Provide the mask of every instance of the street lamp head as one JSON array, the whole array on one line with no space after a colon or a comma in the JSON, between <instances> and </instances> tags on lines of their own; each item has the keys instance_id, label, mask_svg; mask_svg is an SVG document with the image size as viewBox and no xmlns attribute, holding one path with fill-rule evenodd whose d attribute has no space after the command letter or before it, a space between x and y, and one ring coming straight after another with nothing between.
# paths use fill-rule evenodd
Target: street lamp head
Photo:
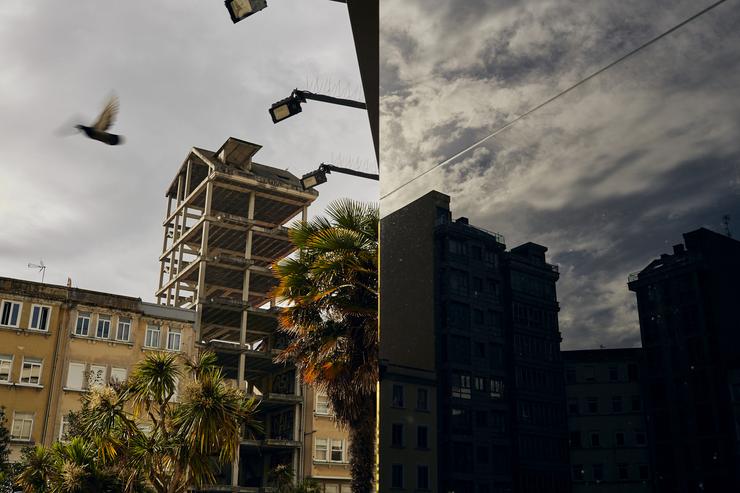
<instances>
[{"instance_id":1,"label":"street lamp head","mask_svg":"<svg viewBox=\"0 0 740 493\"><path fill-rule=\"evenodd\" d=\"M300 181L304 190L308 190L317 186L327 181L326 173L323 169L319 169L303 175Z\"/></svg>"},{"instance_id":2,"label":"street lamp head","mask_svg":"<svg viewBox=\"0 0 740 493\"><path fill-rule=\"evenodd\" d=\"M267 3L266 0L225 0L225 4L233 22L236 23L257 12L267 7Z\"/></svg>"},{"instance_id":3,"label":"street lamp head","mask_svg":"<svg viewBox=\"0 0 740 493\"><path fill-rule=\"evenodd\" d=\"M291 94L291 96L275 103L271 106L269 110L273 123L277 123L301 112L302 111L301 104L301 100L296 94Z\"/></svg>"}]
</instances>

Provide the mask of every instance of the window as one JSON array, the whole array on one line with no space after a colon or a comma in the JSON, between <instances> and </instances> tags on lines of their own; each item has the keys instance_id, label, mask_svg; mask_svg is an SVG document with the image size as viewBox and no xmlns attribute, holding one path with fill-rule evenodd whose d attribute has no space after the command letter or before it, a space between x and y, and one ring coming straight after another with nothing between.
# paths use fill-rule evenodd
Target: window
<instances>
[{"instance_id":1,"label":"window","mask_svg":"<svg viewBox=\"0 0 740 493\"><path fill-rule=\"evenodd\" d=\"M591 447L597 448L601 446L600 443L600 436L599 432L591 432L590 437L591 437L590 442Z\"/></svg>"},{"instance_id":2,"label":"window","mask_svg":"<svg viewBox=\"0 0 740 493\"><path fill-rule=\"evenodd\" d=\"M88 377L88 388L98 387L106 385L106 366L94 365L90 365L90 369Z\"/></svg>"},{"instance_id":3,"label":"window","mask_svg":"<svg viewBox=\"0 0 740 493\"><path fill-rule=\"evenodd\" d=\"M487 412L483 410L476 410L475 413L475 422L477 427L486 427L487 425Z\"/></svg>"},{"instance_id":4,"label":"window","mask_svg":"<svg viewBox=\"0 0 740 493\"><path fill-rule=\"evenodd\" d=\"M48 331L49 317L52 308L46 306L36 305L32 305L31 316L29 326L30 330L31 329L43 331Z\"/></svg>"},{"instance_id":5,"label":"window","mask_svg":"<svg viewBox=\"0 0 740 493\"><path fill-rule=\"evenodd\" d=\"M584 466L581 464L575 464L573 465L572 466L572 474L573 480L578 481L583 481L585 476Z\"/></svg>"},{"instance_id":6,"label":"window","mask_svg":"<svg viewBox=\"0 0 740 493\"><path fill-rule=\"evenodd\" d=\"M631 405L632 411L640 411L642 407L641 402L641 397L638 395L634 396L632 396L631 401Z\"/></svg>"},{"instance_id":7,"label":"window","mask_svg":"<svg viewBox=\"0 0 740 493\"><path fill-rule=\"evenodd\" d=\"M403 464L392 464L391 476L391 488L403 488Z\"/></svg>"},{"instance_id":8,"label":"window","mask_svg":"<svg viewBox=\"0 0 740 493\"><path fill-rule=\"evenodd\" d=\"M421 425L417 425L417 448L422 449L428 449L428 427Z\"/></svg>"},{"instance_id":9,"label":"window","mask_svg":"<svg viewBox=\"0 0 740 493\"><path fill-rule=\"evenodd\" d=\"M610 381L618 381L618 367L616 366L610 366L609 369L609 377Z\"/></svg>"},{"instance_id":10,"label":"window","mask_svg":"<svg viewBox=\"0 0 740 493\"><path fill-rule=\"evenodd\" d=\"M596 482L597 481L603 480L603 464L593 464L592 467L593 478Z\"/></svg>"},{"instance_id":11,"label":"window","mask_svg":"<svg viewBox=\"0 0 740 493\"><path fill-rule=\"evenodd\" d=\"M635 441L637 445L642 446L646 445L646 437L645 432L640 431L636 431L635 434Z\"/></svg>"},{"instance_id":12,"label":"window","mask_svg":"<svg viewBox=\"0 0 740 493\"><path fill-rule=\"evenodd\" d=\"M588 367L584 367L584 373L585 381L590 382L594 382L595 380L595 370L593 366L586 366Z\"/></svg>"},{"instance_id":13,"label":"window","mask_svg":"<svg viewBox=\"0 0 740 493\"><path fill-rule=\"evenodd\" d=\"M490 381L490 397L496 399L502 399L504 392L504 383L502 379L491 378Z\"/></svg>"},{"instance_id":14,"label":"window","mask_svg":"<svg viewBox=\"0 0 740 493\"><path fill-rule=\"evenodd\" d=\"M643 480L645 480L649 478L648 466L646 465L640 465L638 466L639 474L639 478Z\"/></svg>"},{"instance_id":15,"label":"window","mask_svg":"<svg viewBox=\"0 0 740 493\"><path fill-rule=\"evenodd\" d=\"M483 281L482 279L477 277L473 277L473 287L474 295L476 295L483 292ZM480 317L480 323L483 323L483 313L481 310Z\"/></svg>"},{"instance_id":16,"label":"window","mask_svg":"<svg viewBox=\"0 0 740 493\"><path fill-rule=\"evenodd\" d=\"M416 409L426 411L428 410L428 390L424 388L417 388L417 402Z\"/></svg>"},{"instance_id":17,"label":"window","mask_svg":"<svg viewBox=\"0 0 740 493\"><path fill-rule=\"evenodd\" d=\"M576 398L569 398L568 401L568 413L572 415L577 415L579 412L579 406L578 399Z\"/></svg>"},{"instance_id":18,"label":"window","mask_svg":"<svg viewBox=\"0 0 740 493\"><path fill-rule=\"evenodd\" d=\"M618 478L622 480L629 479L628 469L628 465L624 463L620 463L617 465L618 473Z\"/></svg>"},{"instance_id":19,"label":"window","mask_svg":"<svg viewBox=\"0 0 740 493\"><path fill-rule=\"evenodd\" d=\"M0 354L0 382L5 382L10 383L13 363L13 356Z\"/></svg>"},{"instance_id":20,"label":"window","mask_svg":"<svg viewBox=\"0 0 740 493\"><path fill-rule=\"evenodd\" d=\"M326 484L324 487L324 493L339 493L339 489L338 485L334 484Z\"/></svg>"},{"instance_id":21,"label":"window","mask_svg":"<svg viewBox=\"0 0 740 493\"><path fill-rule=\"evenodd\" d=\"M452 382L451 393L452 397L456 397L466 399L471 399L470 375L454 374L452 376Z\"/></svg>"},{"instance_id":22,"label":"window","mask_svg":"<svg viewBox=\"0 0 740 493\"><path fill-rule=\"evenodd\" d=\"M328 461L328 450L327 439L320 438L316 438L314 448L314 460L319 461Z\"/></svg>"},{"instance_id":23,"label":"window","mask_svg":"<svg viewBox=\"0 0 740 493\"><path fill-rule=\"evenodd\" d=\"M588 397L587 400L587 409L589 413L598 413L598 398L596 397Z\"/></svg>"},{"instance_id":24,"label":"window","mask_svg":"<svg viewBox=\"0 0 740 493\"><path fill-rule=\"evenodd\" d=\"M399 447L399 448L403 447L403 424L395 423L392 426L392 441L391 443L393 447Z\"/></svg>"},{"instance_id":25,"label":"window","mask_svg":"<svg viewBox=\"0 0 740 493\"><path fill-rule=\"evenodd\" d=\"M333 462L344 462L344 449L343 444L344 444L343 440L332 440L331 447L331 455L330 460Z\"/></svg>"},{"instance_id":26,"label":"window","mask_svg":"<svg viewBox=\"0 0 740 493\"><path fill-rule=\"evenodd\" d=\"M42 360L34 358L25 358L24 356L19 382L25 384L40 385L40 379L42 368Z\"/></svg>"},{"instance_id":27,"label":"window","mask_svg":"<svg viewBox=\"0 0 740 493\"><path fill-rule=\"evenodd\" d=\"M566 382L570 384L572 384L576 383L576 369L573 367L570 367L566 368Z\"/></svg>"},{"instance_id":28,"label":"window","mask_svg":"<svg viewBox=\"0 0 740 493\"><path fill-rule=\"evenodd\" d=\"M127 377L127 370L124 368L118 368L112 367L111 370L110 379L111 383L121 383L125 381Z\"/></svg>"},{"instance_id":29,"label":"window","mask_svg":"<svg viewBox=\"0 0 740 493\"><path fill-rule=\"evenodd\" d=\"M317 391L315 402L315 413L318 415L330 415L329 403L327 394L323 393L318 393Z\"/></svg>"},{"instance_id":30,"label":"window","mask_svg":"<svg viewBox=\"0 0 740 493\"><path fill-rule=\"evenodd\" d=\"M2 308L0 311L0 325L14 327L18 327L19 319L20 315L21 303L7 300L2 301Z\"/></svg>"},{"instance_id":31,"label":"window","mask_svg":"<svg viewBox=\"0 0 740 493\"><path fill-rule=\"evenodd\" d=\"M168 332L167 345L167 349L173 351L180 351L181 347L181 332L178 330L174 330L170 329Z\"/></svg>"},{"instance_id":32,"label":"window","mask_svg":"<svg viewBox=\"0 0 740 493\"><path fill-rule=\"evenodd\" d=\"M424 465L417 465L417 483L416 487L420 490L429 490L429 470L428 466Z\"/></svg>"},{"instance_id":33,"label":"window","mask_svg":"<svg viewBox=\"0 0 740 493\"><path fill-rule=\"evenodd\" d=\"M613 396L612 401L612 411L615 413L621 413L623 409L622 402L622 397L620 396Z\"/></svg>"},{"instance_id":34,"label":"window","mask_svg":"<svg viewBox=\"0 0 740 493\"><path fill-rule=\"evenodd\" d=\"M14 412L11 433L11 439L21 441L31 441L31 435L33 427L34 417L33 413L24 413Z\"/></svg>"},{"instance_id":35,"label":"window","mask_svg":"<svg viewBox=\"0 0 740 493\"><path fill-rule=\"evenodd\" d=\"M98 317L96 333L96 338L110 339L110 328L111 322L109 316L105 316L99 315Z\"/></svg>"},{"instance_id":36,"label":"window","mask_svg":"<svg viewBox=\"0 0 740 493\"><path fill-rule=\"evenodd\" d=\"M476 391L483 391L484 389L484 379L481 377L474 377L474 387Z\"/></svg>"},{"instance_id":37,"label":"window","mask_svg":"<svg viewBox=\"0 0 740 493\"><path fill-rule=\"evenodd\" d=\"M151 348L160 348L160 327L153 325L149 325L146 330L145 341L144 346Z\"/></svg>"},{"instance_id":38,"label":"window","mask_svg":"<svg viewBox=\"0 0 740 493\"><path fill-rule=\"evenodd\" d=\"M404 389L402 384L394 384L392 388L392 407L403 408L404 406Z\"/></svg>"},{"instance_id":39,"label":"window","mask_svg":"<svg viewBox=\"0 0 740 493\"><path fill-rule=\"evenodd\" d=\"M75 331L75 335L84 336L89 336L90 317L90 313L86 313L82 312L84 313L79 313L77 318Z\"/></svg>"},{"instance_id":40,"label":"window","mask_svg":"<svg viewBox=\"0 0 740 493\"><path fill-rule=\"evenodd\" d=\"M59 437L59 441L66 441L66 437L69 429L69 417L66 415L62 417L61 421Z\"/></svg>"},{"instance_id":41,"label":"window","mask_svg":"<svg viewBox=\"0 0 740 493\"><path fill-rule=\"evenodd\" d=\"M570 447L573 448L580 448L581 446L581 432L579 431L571 431L570 434Z\"/></svg>"},{"instance_id":42,"label":"window","mask_svg":"<svg viewBox=\"0 0 740 493\"><path fill-rule=\"evenodd\" d=\"M116 335L116 340L123 341L129 341L130 337L131 319L127 318L119 317Z\"/></svg>"},{"instance_id":43,"label":"window","mask_svg":"<svg viewBox=\"0 0 740 493\"><path fill-rule=\"evenodd\" d=\"M352 485L346 484L341 484L340 487L340 493L352 493L351 486Z\"/></svg>"},{"instance_id":44,"label":"window","mask_svg":"<svg viewBox=\"0 0 740 493\"><path fill-rule=\"evenodd\" d=\"M615 442L617 446L624 446L625 444L625 436L624 432L615 432Z\"/></svg>"},{"instance_id":45,"label":"window","mask_svg":"<svg viewBox=\"0 0 740 493\"><path fill-rule=\"evenodd\" d=\"M631 383L632 382L638 381L639 375L638 365L634 363L630 363L628 366L628 379Z\"/></svg>"},{"instance_id":46,"label":"window","mask_svg":"<svg viewBox=\"0 0 740 493\"><path fill-rule=\"evenodd\" d=\"M81 363L76 363L70 362L68 367L67 382L66 387L70 389L74 389L79 390L83 389L85 366L85 364Z\"/></svg>"},{"instance_id":47,"label":"window","mask_svg":"<svg viewBox=\"0 0 740 493\"><path fill-rule=\"evenodd\" d=\"M476 461L480 464L488 464L489 460L489 451L488 447L484 446L476 446Z\"/></svg>"}]
</instances>

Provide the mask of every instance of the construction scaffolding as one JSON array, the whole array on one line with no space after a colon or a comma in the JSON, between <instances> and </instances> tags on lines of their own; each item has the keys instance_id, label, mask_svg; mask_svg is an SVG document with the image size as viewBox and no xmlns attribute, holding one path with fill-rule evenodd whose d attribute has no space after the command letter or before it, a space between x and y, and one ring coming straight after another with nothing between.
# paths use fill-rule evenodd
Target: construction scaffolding
<instances>
[{"instance_id":1,"label":"construction scaffolding","mask_svg":"<svg viewBox=\"0 0 740 493\"><path fill-rule=\"evenodd\" d=\"M231 137L215 152L193 147L166 193L168 200L159 277L158 302L164 305L194 309L196 340L200 347L214 350L227 377L242 389L259 399L258 416L264 427L263 436L243 438L238 456L230 471L224 471L210 490L250 492L266 491L269 471L279 464L289 465L297 476L301 476L302 406L301 384L293 366L274 363L273 358L287 342L276 331L279 308L269 294L277 282L271 267L272 263L291 254L294 248L288 237L285 225L296 219L306 220L308 206L319 196L315 190L303 190L299 179L288 171L255 163L251 159L261 146Z\"/></svg>"}]
</instances>

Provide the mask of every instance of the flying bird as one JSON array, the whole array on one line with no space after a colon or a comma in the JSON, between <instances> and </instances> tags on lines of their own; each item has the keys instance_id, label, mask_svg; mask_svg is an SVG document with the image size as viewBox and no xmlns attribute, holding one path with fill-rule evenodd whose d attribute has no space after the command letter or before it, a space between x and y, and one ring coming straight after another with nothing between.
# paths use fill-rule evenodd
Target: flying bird
<instances>
[{"instance_id":1,"label":"flying bird","mask_svg":"<svg viewBox=\"0 0 740 493\"><path fill-rule=\"evenodd\" d=\"M90 138L111 145L117 145L123 143L123 137L106 131L112 126L117 114L119 106L118 99L114 94L110 99L98 118L91 126L87 126L79 124L74 127L83 132Z\"/></svg>"}]
</instances>

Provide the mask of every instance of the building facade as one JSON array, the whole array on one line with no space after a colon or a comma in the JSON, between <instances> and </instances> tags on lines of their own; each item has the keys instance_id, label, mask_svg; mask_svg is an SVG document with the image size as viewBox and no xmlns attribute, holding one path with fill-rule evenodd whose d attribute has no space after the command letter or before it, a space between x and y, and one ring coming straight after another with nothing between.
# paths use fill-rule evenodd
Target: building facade
<instances>
[{"instance_id":1,"label":"building facade","mask_svg":"<svg viewBox=\"0 0 740 493\"><path fill-rule=\"evenodd\" d=\"M563 372L559 352L560 335L557 323L558 304L555 296L556 268L545 261L546 248L529 242L508 252L502 236L470 225L465 217L452 222L448 195L433 191L382 219L380 327L381 390L380 411L380 491L431 491L463 493L569 492L569 477Z\"/></svg>"},{"instance_id":2,"label":"building facade","mask_svg":"<svg viewBox=\"0 0 740 493\"><path fill-rule=\"evenodd\" d=\"M192 356L194 349L193 327L194 317L192 311L165 307L143 302L138 298L0 277L0 405L5 406L11 434L11 461L18 460L21 448L34 444L49 445L63 436L68 412L80 408L80 394L95 386L124 379L146 351L170 351Z\"/></svg>"},{"instance_id":3,"label":"building facade","mask_svg":"<svg viewBox=\"0 0 740 493\"><path fill-rule=\"evenodd\" d=\"M649 465L649 452L647 438L647 425L641 379L643 362L643 351L639 348L608 349L567 351L562 352L565 365L565 370L572 486L573 493L599 492L610 493L648 493L653 491Z\"/></svg>"},{"instance_id":4,"label":"building facade","mask_svg":"<svg viewBox=\"0 0 740 493\"><path fill-rule=\"evenodd\" d=\"M299 179L287 171L253 162L252 157L262 146L230 137L216 152L193 147L166 192L168 203L163 225L164 230L157 298L161 305L189 309L195 312L195 338L197 346L215 351L227 377L238 387L259 400L258 418L263 424L264 432L258 436L244 436L237 459L229 470L219 475L213 489L221 490L227 486L233 491L257 491L270 485L272 469L279 465L288 466L297 476L301 476L301 450L305 424L302 419L303 389L295 368L290 365L274 363L274 358L287 343L286 338L277 332L279 309L270 293L278 282L270 266L295 251L285 226L295 220L306 220L308 207L318 195L317 191L303 189Z\"/></svg>"},{"instance_id":5,"label":"building facade","mask_svg":"<svg viewBox=\"0 0 740 493\"><path fill-rule=\"evenodd\" d=\"M303 420L305 424L305 429L303 443L303 455L302 476L306 479L310 479L318 483L324 493L351 493L351 478L349 466L349 432L337 424L326 394L307 386L304 390L304 411Z\"/></svg>"},{"instance_id":6,"label":"building facade","mask_svg":"<svg viewBox=\"0 0 740 493\"><path fill-rule=\"evenodd\" d=\"M683 235L684 243L674 245L672 254L663 254L639 272L630 276L629 289L635 293L637 298L641 337L646 359L646 403L649 422L648 440L651 444L652 477L656 492L715 492L740 491L740 343L740 314L736 308L740 296L740 241L702 228Z\"/></svg>"}]
</instances>

